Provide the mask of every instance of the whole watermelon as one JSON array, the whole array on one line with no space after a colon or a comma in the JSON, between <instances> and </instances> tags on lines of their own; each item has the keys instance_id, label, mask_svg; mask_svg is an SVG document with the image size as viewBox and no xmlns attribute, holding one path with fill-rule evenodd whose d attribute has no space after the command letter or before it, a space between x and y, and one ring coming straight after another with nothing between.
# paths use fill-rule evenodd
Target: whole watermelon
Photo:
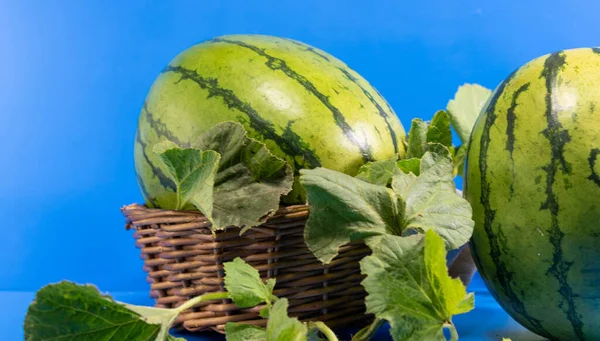
<instances>
[{"instance_id":1,"label":"whole watermelon","mask_svg":"<svg viewBox=\"0 0 600 341\"><path fill-rule=\"evenodd\" d=\"M405 130L393 110L379 93L362 77L341 61L326 52L294 40L262 35L230 35L215 38L193 46L177 55L157 78L149 91L139 118L135 147L135 165L139 184L148 206L168 208L175 206L174 184L165 174L164 167L151 149L157 142L167 139L184 146L196 137L222 121L236 121L243 124L249 136L264 142L273 153L289 162L297 172L301 168L324 167L353 175L364 162L388 158L396 154L404 156L403 138ZM296 203L305 201L297 182L293 194L286 198L287 203Z\"/></svg>"},{"instance_id":2,"label":"whole watermelon","mask_svg":"<svg viewBox=\"0 0 600 341\"><path fill-rule=\"evenodd\" d=\"M600 48L579 48L552 53L533 60L519 68L499 85L484 107L472 131L466 159L465 196L472 206L476 225L471 244L476 265L493 296L514 319L533 332L553 340L600 340L600 71Z\"/></svg>"}]
</instances>

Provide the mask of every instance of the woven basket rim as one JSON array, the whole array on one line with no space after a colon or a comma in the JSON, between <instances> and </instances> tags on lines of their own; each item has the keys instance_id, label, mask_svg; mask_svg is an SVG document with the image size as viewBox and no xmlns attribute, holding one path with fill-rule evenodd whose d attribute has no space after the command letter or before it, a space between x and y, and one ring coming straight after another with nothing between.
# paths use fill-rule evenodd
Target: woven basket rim
<instances>
[{"instance_id":1,"label":"woven basket rim","mask_svg":"<svg viewBox=\"0 0 600 341\"><path fill-rule=\"evenodd\" d=\"M130 229L133 221L132 216L137 212L143 211L154 214L152 215L157 218L161 214L196 217L199 219L204 220L208 223L210 223L204 214L198 210L180 210L149 207L146 203L141 204L134 201L133 203L121 206L121 211L126 220L126 229ZM302 212L306 211L310 212L310 204L289 204L291 205L280 204L277 210L272 211L260 218L261 224L269 222L284 214L288 214L292 212ZM234 227L239 228L239 226L227 226L229 227Z\"/></svg>"},{"instance_id":2,"label":"woven basket rim","mask_svg":"<svg viewBox=\"0 0 600 341\"><path fill-rule=\"evenodd\" d=\"M155 207L151 207L144 203L132 202L132 203L121 206L121 211L124 212L133 210L138 209L142 209L150 211L163 212L176 212L184 214L189 214L200 215L205 216L198 210L183 210L167 209ZM291 209L303 209L301 208L309 209L311 205L307 204L280 204L278 209L273 212L283 211L287 212Z\"/></svg>"}]
</instances>

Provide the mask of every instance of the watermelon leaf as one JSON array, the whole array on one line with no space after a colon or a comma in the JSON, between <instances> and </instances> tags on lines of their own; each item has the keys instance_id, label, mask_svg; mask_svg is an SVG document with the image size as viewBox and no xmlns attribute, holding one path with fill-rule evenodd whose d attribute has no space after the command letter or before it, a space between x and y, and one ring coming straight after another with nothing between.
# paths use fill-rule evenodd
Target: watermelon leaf
<instances>
[{"instance_id":1,"label":"watermelon leaf","mask_svg":"<svg viewBox=\"0 0 600 341\"><path fill-rule=\"evenodd\" d=\"M400 224L403 204L398 196L390 189L385 186L371 184L342 173L322 168L300 170L301 182L307 192L311 211L305 230L305 242L314 255L324 263L328 263L337 255L339 247L349 242L387 233L400 233L401 229Z\"/></svg>"},{"instance_id":2,"label":"watermelon leaf","mask_svg":"<svg viewBox=\"0 0 600 341\"><path fill-rule=\"evenodd\" d=\"M456 131L462 142L464 144L468 143L472 129L483 107L492 94L491 90L477 84L464 84L458 88L454 98L447 103L447 110L450 115L451 124Z\"/></svg>"},{"instance_id":3,"label":"watermelon leaf","mask_svg":"<svg viewBox=\"0 0 600 341\"><path fill-rule=\"evenodd\" d=\"M449 249L455 249L465 244L472 234L474 225L470 203L457 195L453 177L453 162L448 148L438 143L431 143L426 146L442 151L438 153L426 151L421 159L408 159L401 163L388 161L373 164L358 176L377 183L372 184L341 173L321 168L310 170L301 170L301 182L307 192L311 211L305 230L305 242L313 254L325 264L329 263L337 254L339 248L349 242L360 240L376 235L393 234L404 236L433 229L443 237ZM402 165L408 165L412 163L411 167L419 166L418 170L405 172L401 170ZM373 176L375 167L380 165L384 170ZM391 181L391 189L387 187L391 172L396 172Z\"/></svg>"},{"instance_id":4,"label":"watermelon leaf","mask_svg":"<svg viewBox=\"0 0 600 341\"><path fill-rule=\"evenodd\" d=\"M290 318L287 313L288 305L288 300L285 298L281 298L274 304L270 312L270 316L267 325L267 341L306 341L308 330L307 326L296 318Z\"/></svg>"},{"instance_id":5,"label":"watermelon leaf","mask_svg":"<svg viewBox=\"0 0 600 341\"><path fill-rule=\"evenodd\" d=\"M395 193L402 198L408 196L409 191L416 181L418 177L412 172L393 177L392 183L392 187Z\"/></svg>"},{"instance_id":6,"label":"watermelon leaf","mask_svg":"<svg viewBox=\"0 0 600 341\"><path fill-rule=\"evenodd\" d=\"M451 157L452 157L454 149L453 147L448 147L440 143L434 142L427 142L425 146L425 152L429 152L446 156Z\"/></svg>"},{"instance_id":7,"label":"watermelon leaf","mask_svg":"<svg viewBox=\"0 0 600 341\"><path fill-rule=\"evenodd\" d=\"M260 327L235 323L227 323L225 328L227 341L234 341L242 340L257 341L322 341L320 333L326 336L327 341L339 341L333 331L322 322L313 322L307 323L301 322L296 318L290 318L287 313L289 301L285 298L280 299L273 295L273 289L275 285L275 279L270 279L263 283L259 276L258 271L241 259L237 257L234 261L225 263L225 286L235 304L241 308L254 306L266 301L268 305L260 311L260 317L268 318L266 330Z\"/></svg>"},{"instance_id":8,"label":"watermelon leaf","mask_svg":"<svg viewBox=\"0 0 600 341\"><path fill-rule=\"evenodd\" d=\"M391 179L396 175L402 172L397 163L397 157L393 157L386 160L371 162L369 162L359 168L358 174L354 177L356 178L373 184L386 186L391 183Z\"/></svg>"},{"instance_id":9,"label":"watermelon leaf","mask_svg":"<svg viewBox=\"0 0 600 341\"><path fill-rule=\"evenodd\" d=\"M225 279L224 278L225 288L236 305L241 308L247 308L256 306L262 303L267 303L267 307L271 307L271 302L277 298L273 296L273 291L275 284L275 278L268 279L265 284L261 279L259 273L256 269L242 260L241 258L237 257L233 261L224 263Z\"/></svg>"},{"instance_id":10,"label":"watermelon leaf","mask_svg":"<svg viewBox=\"0 0 600 341\"><path fill-rule=\"evenodd\" d=\"M430 123L417 118L412 120L411 130L409 131L407 145L407 159L415 158L419 159L428 151L441 152L441 149L447 149L449 152L452 148L452 134L450 126L450 118L447 112L441 110L435 114Z\"/></svg>"},{"instance_id":11,"label":"watermelon leaf","mask_svg":"<svg viewBox=\"0 0 600 341\"><path fill-rule=\"evenodd\" d=\"M447 147L452 147L452 133L450 125L450 118L447 112L440 110L434 116L428 126L427 131L426 141L430 143L439 143Z\"/></svg>"},{"instance_id":12,"label":"watermelon leaf","mask_svg":"<svg viewBox=\"0 0 600 341\"><path fill-rule=\"evenodd\" d=\"M446 252L443 239L431 229L424 234L418 234L406 237L388 235L372 237L365 241L374 252L360 261L361 273L367 276L362 283L368 294L366 298L367 311L374 314L377 318L389 321L391 337L396 341L407 340L446 340L442 329L449 328L454 336L453 340L457 339L456 329L452 323L452 316L473 310L474 304L473 293L467 294L466 289L459 279L452 279L448 274L446 264Z\"/></svg>"},{"instance_id":13,"label":"watermelon leaf","mask_svg":"<svg viewBox=\"0 0 600 341\"><path fill-rule=\"evenodd\" d=\"M167 332L177 316L183 311L193 305L204 301L227 298L227 293L209 294L194 298L178 308L166 309L130 305L114 301L111 297L103 295L92 285L80 285L66 281L60 283L47 285L37 292L35 301L29 306L24 323L25 340L69 339L86 340L113 339L112 338L136 341L179 341L185 339L172 337Z\"/></svg>"},{"instance_id":14,"label":"watermelon leaf","mask_svg":"<svg viewBox=\"0 0 600 341\"><path fill-rule=\"evenodd\" d=\"M448 249L455 249L464 245L472 235L474 224L472 217L472 209L468 201L457 195L452 176L453 166L451 158L447 155L426 152L421 161L420 175L417 177L412 174L402 174L395 176L392 182L392 187L406 204L403 219L403 235L411 234L415 232L424 232L431 229L435 230L445 241Z\"/></svg>"},{"instance_id":15,"label":"watermelon leaf","mask_svg":"<svg viewBox=\"0 0 600 341\"><path fill-rule=\"evenodd\" d=\"M427 141L428 127L428 123L418 118L413 119L411 124L411 128L408 135L408 139L407 158L420 158L424 154L425 150L425 145Z\"/></svg>"},{"instance_id":16,"label":"watermelon leaf","mask_svg":"<svg viewBox=\"0 0 600 341\"><path fill-rule=\"evenodd\" d=\"M230 322L228 322L225 327L226 341L267 341L267 334L266 330L260 327L252 325Z\"/></svg>"},{"instance_id":17,"label":"watermelon leaf","mask_svg":"<svg viewBox=\"0 0 600 341\"><path fill-rule=\"evenodd\" d=\"M407 173L413 173L413 174L418 176L420 172L420 159L418 158L409 158L411 159L406 159L400 160L397 162L397 166L402 172ZM396 175L398 174L393 174Z\"/></svg>"},{"instance_id":18,"label":"watermelon leaf","mask_svg":"<svg viewBox=\"0 0 600 341\"><path fill-rule=\"evenodd\" d=\"M189 201L213 223L213 229L222 229L228 226L243 226L242 232L265 221L267 217L278 209L281 196L290 192L293 182L293 170L285 161L272 155L263 143L248 137L242 125L235 122L224 122L217 125L191 143L189 148L182 148L169 141L161 142L154 147L155 152L159 153L170 172L170 176L177 184L177 197L181 199L175 209L184 209Z\"/></svg>"},{"instance_id":19,"label":"watermelon leaf","mask_svg":"<svg viewBox=\"0 0 600 341\"><path fill-rule=\"evenodd\" d=\"M230 322L225 325L226 341L322 341L326 340L331 341L339 341L331 329L322 322L313 322L305 323L301 322L296 318L290 318L287 313L288 305L287 299L283 298L275 303L271 309L269 318L266 330L256 326ZM320 336L321 332L325 335L325 339Z\"/></svg>"},{"instance_id":20,"label":"watermelon leaf","mask_svg":"<svg viewBox=\"0 0 600 341\"><path fill-rule=\"evenodd\" d=\"M453 169L454 167L453 174L455 176L463 176L464 170L464 162L466 155L466 147L465 143L454 150L453 161Z\"/></svg>"},{"instance_id":21,"label":"watermelon leaf","mask_svg":"<svg viewBox=\"0 0 600 341\"><path fill-rule=\"evenodd\" d=\"M246 132L242 125L236 122L224 122L217 125L191 144L201 150L215 150L222 156L215 182L213 213L213 228L220 229L230 226L244 226L242 232L265 221L267 217L278 209L281 196L290 192L293 184L293 171L290 165L283 160L273 155L263 143L248 137Z\"/></svg>"},{"instance_id":22,"label":"watermelon leaf","mask_svg":"<svg viewBox=\"0 0 600 341\"><path fill-rule=\"evenodd\" d=\"M176 184L177 206L173 208L180 211L191 202L198 206L207 217L212 220L213 195L212 194L215 176L216 176L220 158L220 156L217 152L210 150L203 151L195 148L181 148L170 141L164 141L154 146L153 151L159 155L167 167L170 176Z\"/></svg>"}]
</instances>

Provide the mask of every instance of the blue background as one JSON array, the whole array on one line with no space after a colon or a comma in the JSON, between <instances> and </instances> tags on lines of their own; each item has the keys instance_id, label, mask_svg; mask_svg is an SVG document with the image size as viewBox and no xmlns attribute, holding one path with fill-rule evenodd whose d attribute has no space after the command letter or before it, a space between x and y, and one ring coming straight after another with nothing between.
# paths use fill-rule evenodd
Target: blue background
<instances>
[{"instance_id":1,"label":"blue background","mask_svg":"<svg viewBox=\"0 0 600 341\"><path fill-rule=\"evenodd\" d=\"M138 114L150 85L161 69L180 51L198 42L218 35L234 33L263 33L294 38L320 48L340 58L370 81L387 99L408 129L412 117L430 118L437 109L443 109L460 84L474 81L492 89L514 69L533 58L556 50L598 44L600 3L593 1L318 1L314 0L296 1L11 1L0 0L0 173L0 209L3 257L0 272L0 291L4 292L4 303L20 307L18 311L4 312L17 317L8 328L17 333L31 293L47 283L66 279L97 284L102 290L114 292L144 292L147 288L138 249L134 248L132 234L124 229L120 206L142 200L133 169L133 143Z\"/></svg>"}]
</instances>

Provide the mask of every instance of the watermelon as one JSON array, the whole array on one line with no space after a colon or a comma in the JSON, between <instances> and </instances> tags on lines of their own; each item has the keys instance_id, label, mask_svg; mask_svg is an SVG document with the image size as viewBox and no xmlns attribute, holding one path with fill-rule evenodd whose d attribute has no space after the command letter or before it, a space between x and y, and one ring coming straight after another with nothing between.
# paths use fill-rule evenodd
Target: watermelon
<instances>
[{"instance_id":1,"label":"watermelon","mask_svg":"<svg viewBox=\"0 0 600 341\"><path fill-rule=\"evenodd\" d=\"M323 167L353 175L365 162L385 159L396 155L403 156L405 131L400 121L386 100L362 77L337 58L319 49L291 39L262 35L226 35L199 43L178 54L164 69L152 84L139 117L134 152L135 166L138 182L149 207L173 207L175 200L173 182L166 176L165 168L151 149L158 141L169 140L185 147L198 136L217 124L226 121L234 121L242 124L250 136L266 144L273 153L289 162L297 172L303 168ZM294 194L286 199L288 203L303 203L304 199L296 181Z\"/></svg>"},{"instance_id":2,"label":"watermelon","mask_svg":"<svg viewBox=\"0 0 600 341\"><path fill-rule=\"evenodd\" d=\"M600 193L600 48L577 48L553 53L534 59L517 69L498 86L480 113L471 133L466 159L464 190L466 199L472 204L475 228L470 245L476 265L490 292L511 317L530 330L552 340L600 340L600 206L598 202Z\"/></svg>"}]
</instances>

